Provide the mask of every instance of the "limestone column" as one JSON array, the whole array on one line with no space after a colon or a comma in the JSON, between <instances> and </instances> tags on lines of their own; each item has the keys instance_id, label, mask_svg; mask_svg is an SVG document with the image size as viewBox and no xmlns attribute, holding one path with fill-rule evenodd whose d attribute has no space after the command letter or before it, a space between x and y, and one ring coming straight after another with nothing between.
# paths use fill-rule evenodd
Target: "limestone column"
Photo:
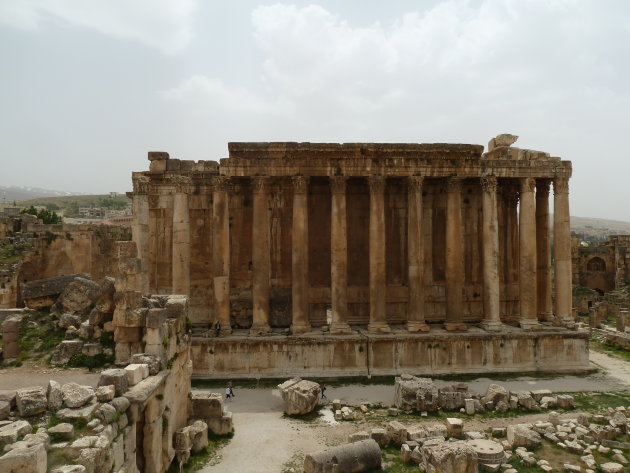
<instances>
[{"instance_id":1,"label":"limestone column","mask_svg":"<svg viewBox=\"0 0 630 473\"><path fill-rule=\"evenodd\" d=\"M424 177L418 176L411 176L407 178L408 186L408 260L409 264L408 281L409 292L408 301L407 330L411 332L429 331L429 326L425 323L424 259L422 218L423 214L423 203L422 192Z\"/></svg>"},{"instance_id":2,"label":"limestone column","mask_svg":"<svg viewBox=\"0 0 630 473\"><path fill-rule=\"evenodd\" d=\"M308 210L307 202L308 177L299 175L292 178L293 186L292 252L292 334L309 332L311 328L309 320L308 303Z\"/></svg>"},{"instance_id":3,"label":"limestone column","mask_svg":"<svg viewBox=\"0 0 630 473\"><path fill-rule=\"evenodd\" d=\"M386 321L386 269L385 260L386 256L385 237L385 205L384 200L385 180L384 176L376 175L369 177L370 199L369 244L369 274L370 288L369 292L370 310L370 317L368 327L369 332L389 332L390 328Z\"/></svg>"},{"instance_id":4,"label":"limestone column","mask_svg":"<svg viewBox=\"0 0 630 473\"><path fill-rule=\"evenodd\" d=\"M265 334L270 331L269 322L270 274L269 220L268 209L268 193L267 176L256 176L252 178L253 190L253 205L252 268L252 290L253 312L253 321L250 334L257 335Z\"/></svg>"},{"instance_id":5,"label":"limestone column","mask_svg":"<svg viewBox=\"0 0 630 473\"><path fill-rule=\"evenodd\" d=\"M534 178L521 178L520 183L519 242L519 305L520 309L519 324L523 329L531 329L538 326L537 311L537 295L536 291L537 283L536 244L536 223L535 200L534 192L536 183Z\"/></svg>"},{"instance_id":6,"label":"limestone column","mask_svg":"<svg viewBox=\"0 0 630 473\"><path fill-rule=\"evenodd\" d=\"M228 194L229 178L225 176L216 176L213 180L213 229L212 251L213 271L213 301L215 317L221 324L221 334L231 334L230 307L230 288L229 281L230 259L229 216L229 198Z\"/></svg>"},{"instance_id":7,"label":"limestone column","mask_svg":"<svg viewBox=\"0 0 630 473\"><path fill-rule=\"evenodd\" d=\"M347 227L346 204L346 176L330 176L331 194L331 297L332 321L330 329L330 333L350 333L351 329L347 322L348 314L347 291Z\"/></svg>"},{"instance_id":8,"label":"limestone column","mask_svg":"<svg viewBox=\"0 0 630 473\"><path fill-rule=\"evenodd\" d=\"M143 293L149 293L149 281L148 277L150 264L149 257L149 209L148 194L150 178L142 176L133 176L133 188L132 211L133 216L132 237L137 246L138 256L141 266L141 271L139 275L139 286L137 290Z\"/></svg>"},{"instance_id":9,"label":"limestone column","mask_svg":"<svg viewBox=\"0 0 630 473\"><path fill-rule=\"evenodd\" d=\"M500 330L502 325L500 318L500 289L499 266L499 249L497 191L497 178L493 176L486 176L481 178L482 194L482 222L483 278L484 315L481 325L485 330L492 331Z\"/></svg>"},{"instance_id":10,"label":"limestone column","mask_svg":"<svg viewBox=\"0 0 630 473\"><path fill-rule=\"evenodd\" d=\"M540 321L553 322L551 268L551 245L549 227L549 200L550 180L537 180L536 189L536 239L537 261L537 303L538 317Z\"/></svg>"},{"instance_id":11,"label":"limestone column","mask_svg":"<svg viewBox=\"0 0 630 473\"><path fill-rule=\"evenodd\" d=\"M554 266L555 288L555 315L559 323L571 327L575 325L572 316L572 279L569 199L568 179L564 177L556 177L554 181Z\"/></svg>"},{"instance_id":12,"label":"limestone column","mask_svg":"<svg viewBox=\"0 0 630 473\"><path fill-rule=\"evenodd\" d=\"M446 228L446 258L445 267L446 289L446 314L445 329L450 331L461 330L467 330L467 326L462 322L463 310L464 259L463 248L463 236L461 206L461 178L452 177L447 180L447 205Z\"/></svg>"},{"instance_id":13,"label":"limestone column","mask_svg":"<svg viewBox=\"0 0 630 473\"><path fill-rule=\"evenodd\" d=\"M513 184L508 184L504 187L505 219L505 236L506 240L505 251L506 314L511 317L516 317L518 310L518 290L514 285L518 281L519 269L519 258L518 213L519 191Z\"/></svg>"},{"instance_id":14,"label":"limestone column","mask_svg":"<svg viewBox=\"0 0 630 473\"><path fill-rule=\"evenodd\" d=\"M189 218L188 195L190 191L191 183L191 179L185 176L172 176L171 181L175 188L175 192L173 200L173 225L172 248L172 289L174 294L179 294L190 295L190 233Z\"/></svg>"}]
</instances>

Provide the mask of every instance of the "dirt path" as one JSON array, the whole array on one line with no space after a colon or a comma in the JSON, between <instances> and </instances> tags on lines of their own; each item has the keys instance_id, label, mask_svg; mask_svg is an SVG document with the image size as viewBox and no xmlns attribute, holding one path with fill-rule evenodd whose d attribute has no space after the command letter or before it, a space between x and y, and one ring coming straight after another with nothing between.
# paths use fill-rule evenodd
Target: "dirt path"
<instances>
[{"instance_id":1,"label":"dirt path","mask_svg":"<svg viewBox=\"0 0 630 473\"><path fill-rule=\"evenodd\" d=\"M614 378L625 385L630 387L630 363L627 362L613 356L606 354L605 352L595 351L591 349L589 356L591 362L599 368L603 370L608 377Z\"/></svg>"},{"instance_id":2,"label":"dirt path","mask_svg":"<svg viewBox=\"0 0 630 473\"><path fill-rule=\"evenodd\" d=\"M0 390L13 390L26 387L35 386L40 386L47 387L48 381L52 379L62 384L73 382L83 385L89 385L94 387L98 384L99 374L96 372L90 372L86 369L76 368L69 369L43 368L39 367L21 366L23 367L0 369Z\"/></svg>"}]
</instances>

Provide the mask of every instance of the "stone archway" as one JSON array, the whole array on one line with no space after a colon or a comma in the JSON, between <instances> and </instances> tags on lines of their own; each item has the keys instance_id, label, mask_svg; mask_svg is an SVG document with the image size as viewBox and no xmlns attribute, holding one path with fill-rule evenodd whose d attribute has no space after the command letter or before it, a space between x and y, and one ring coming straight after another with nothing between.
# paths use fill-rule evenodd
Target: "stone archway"
<instances>
[{"instance_id":1,"label":"stone archway","mask_svg":"<svg viewBox=\"0 0 630 473\"><path fill-rule=\"evenodd\" d=\"M604 260L602 258L598 257L592 257L587 263L587 271L604 272L606 271L606 264Z\"/></svg>"}]
</instances>

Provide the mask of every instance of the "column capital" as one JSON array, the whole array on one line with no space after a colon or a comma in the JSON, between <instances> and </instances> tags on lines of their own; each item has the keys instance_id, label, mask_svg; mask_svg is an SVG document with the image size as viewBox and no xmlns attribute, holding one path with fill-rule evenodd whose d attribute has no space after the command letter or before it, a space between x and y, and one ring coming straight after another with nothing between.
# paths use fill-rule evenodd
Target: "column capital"
<instances>
[{"instance_id":1,"label":"column capital","mask_svg":"<svg viewBox=\"0 0 630 473\"><path fill-rule=\"evenodd\" d=\"M334 194L345 194L346 190L346 182L347 178L344 176L331 176L330 179L331 192Z\"/></svg>"},{"instance_id":2,"label":"column capital","mask_svg":"<svg viewBox=\"0 0 630 473\"><path fill-rule=\"evenodd\" d=\"M483 191L492 193L496 193L498 184L497 177L492 175L488 175L490 176L482 176L481 179L481 184Z\"/></svg>"},{"instance_id":3,"label":"column capital","mask_svg":"<svg viewBox=\"0 0 630 473\"><path fill-rule=\"evenodd\" d=\"M547 179L537 179L536 182L536 188L537 196L539 196L539 194L544 194L546 197L549 193L551 180Z\"/></svg>"},{"instance_id":4,"label":"column capital","mask_svg":"<svg viewBox=\"0 0 630 473\"><path fill-rule=\"evenodd\" d=\"M268 176L258 175L251 178L253 193L266 193L268 190Z\"/></svg>"},{"instance_id":5,"label":"column capital","mask_svg":"<svg viewBox=\"0 0 630 473\"><path fill-rule=\"evenodd\" d=\"M509 183L502 186L501 191L507 204L514 207L518 204L519 198L519 191L517 187L511 183Z\"/></svg>"},{"instance_id":6,"label":"column capital","mask_svg":"<svg viewBox=\"0 0 630 473\"><path fill-rule=\"evenodd\" d=\"M382 194L385 188L385 177L381 175L373 175L368 177L368 182L370 190L370 193L375 194L375 193Z\"/></svg>"},{"instance_id":7,"label":"column capital","mask_svg":"<svg viewBox=\"0 0 630 473\"><path fill-rule=\"evenodd\" d=\"M525 177L527 178L522 178L520 181L520 193L522 194L528 192L534 192L534 191L536 187L536 179L531 177Z\"/></svg>"},{"instance_id":8,"label":"column capital","mask_svg":"<svg viewBox=\"0 0 630 473\"><path fill-rule=\"evenodd\" d=\"M293 184L294 194L303 194L307 193L308 189L309 177L302 175L291 176L291 179Z\"/></svg>"},{"instance_id":9,"label":"column capital","mask_svg":"<svg viewBox=\"0 0 630 473\"><path fill-rule=\"evenodd\" d=\"M553 185L554 195L563 194L568 194L569 190L569 187L568 178L560 177L556 177L553 181Z\"/></svg>"},{"instance_id":10,"label":"column capital","mask_svg":"<svg viewBox=\"0 0 630 473\"><path fill-rule=\"evenodd\" d=\"M454 176L447 178L446 186L448 194L449 193L454 193L461 192L462 178L461 178L457 176Z\"/></svg>"},{"instance_id":11,"label":"column capital","mask_svg":"<svg viewBox=\"0 0 630 473\"><path fill-rule=\"evenodd\" d=\"M132 179L133 185L133 194L139 194L144 195L148 194L149 188L150 178L146 176L137 176Z\"/></svg>"},{"instance_id":12,"label":"column capital","mask_svg":"<svg viewBox=\"0 0 630 473\"><path fill-rule=\"evenodd\" d=\"M170 183L174 188L176 193L181 194L187 194L191 193L192 181L190 177L180 175L176 175L169 178Z\"/></svg>"},{"instance_id":13,"label":"column capital","mask_svg":"<svg viewBox=\"0 0 630 473\"><path fill-rule=\"evenodd\" d=\"M222 175L218 175L213 177L211 183L213 192L228 192L231 182L230 177Z\"/></svg>"},{"instance_id":14,"label":"column capital","mask_svg":"<svg viewBox=\"0 0 630 473\"><path fill-rule=\"evenodd\" d=\"M408 176L407 178L408 190L410 192L422 191L424 180L424 176Z\"/></svg>"}]
</instances>

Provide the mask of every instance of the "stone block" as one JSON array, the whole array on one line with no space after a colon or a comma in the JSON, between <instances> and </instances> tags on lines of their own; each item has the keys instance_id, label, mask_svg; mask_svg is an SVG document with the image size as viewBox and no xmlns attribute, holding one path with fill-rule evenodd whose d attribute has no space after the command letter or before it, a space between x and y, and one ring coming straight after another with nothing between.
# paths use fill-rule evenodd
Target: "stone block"
<instances>
[{"instance_id":1,"label":"stone block","mask_svg":"<svg viewBox=\"0 0 630 473\"><path fill-rule=\"evenodd\" d=\"M319 402L320 388L318 383L298 378L293 378L277 386L284 401L284 412L289 415L302 415L313 411Z\"/></svg>"},{"instance_id":2,"label":"stone block","mask_svg":"<svg viewBox=\"0 0 630 473\"><path fill-rule=\"evenodd\" d=\"M211 432L216 435L227 435L234 432L233 420L232 413L227 410L223 415L219 417L205 418L204 420L208 427L209 432Z\"/></svg>"},{"instance_id":3,"label":"stone block","mask_svg":"<svg viewBox=\"0 0 630 473\"><path fill-rule=\"evenodd\" d=\"M18 437L23 436L33 431L31 425L28 421L22 420L18 421L12 422L0 428L0 446L2 446L16 442Z\"/></svg>"},{"instance_id":4,"label":"stone block","mask_svg":"<svg viewBox=\"0 0 630 473\"><path fill-rule=\"evenodd\" d=\"M46 473L47 467L47 456L45 447L41 443L31 447L23 448L18 448L10 451L0 458L0 471L4 473Z\"/></svg>"},{"instance_id":5,"label":"stone block","mask_svg":"<svg viewBox=\"0 0 630 473\"><path fill-rule=\"evenodd\" d=\"M507 441L514 447L524 447L530 449L534 449L540 446L542 440L540 435L532 429L531 424L517 424L515 425L511 425L507 427Z\"/></svg>"},{"instance_id":6,"label":"stone block","mask_svg":"<svg viewBox=\"0 0 630 473\"><path fill-rule=\"evenodd\" d=\"M369 439L329 448L325 450L305 455L303 468L305 473L321 473L329 471L336 471L340 473L347 472L356 472L377 470L381 470L381 452L379 446L373 439Z\"/></svg>"},{"instance_id":7,"label":"stone block","mask_svg":"<svg viewBox=\"0 0 630 473\"><path fill-rule=\"evenodd\" d=\"M109 369L102 372L99 379L98 386L103 386L114 385L115 389L116 395L120 396L125 393L128 389L129 385L127 372L123 369Z\"/></svg>"},{"instance_id":8,"label":"stone block","mask_svg":"<svg viewBox=\"0 0 630 473\"><path fill-rule=\"evenodd\" d=\"M365 431L359 431L361 432L356 432L352 434L350 434L348 438L348 442L353 442L361 440L365 440L371 438L369 433Z\"/></svg>"},{"instance_id":9,"label":"stone block","mask_svg":"<svg viewBox=\"0 0 630 473\"><path fill-rule=\"evenodd\" d=\"M31 416L39 414L46 411L47 407L47 400L46 393L43 388L39 387L31 387L16 390L16 405L21 416Z\"/></svg>"},{"instance_id":10,"label":"stone block","mask_svg":"<svg viewBox=\"0 0 630 473\"><path fill-rule=\"evenodd\" d=\"M114 398L116 393L114 385L110 385L106 386L101 386L97 387L95 394L98 402L106 402L110 401Z\"/></svg>"},{"instance_id":11,"label":"stone block","mask_svg":"<svg viewBox=\"0 0 630 473\"><path fill-rule=\"evenodd\" d=\"M149 309L146 316L146 328L158 328L162 327L166 320L166 311L161 308L155 308L153 309Z\"/></svg>"},{"instance_id":12,"label":"stone block","mask_svg":"<svg viewBox=\"0 0 630 473\"><path fill-rule=\"evenodd\" d=\"M53 380L50 380L47 389L47 405L48 409L55 410L59 409L63 403L63 394L61 385L57 382Z\"/></svg>"},{"instance_id":13,"label":"stone block","mask_svg":"<svg viewBox=\"0 0 630 473\"><path fill-rule=\"evenodd\" d=\"M85 466L81 465L65 465L53 469L50 473L86 473L86 469Z\"/></svg>"},{"instance_id":14,"label":"stone block","mask_svg":"<svg viewBox=\"0 0 630 473\"><path fill-rule=\"evenodd\" d=\"M159 357L152 355L150 355L143 353L131 355L130 362L133 364L147 364L149 368L149 375L152 376L157 374L161 369L161 363Z\"/></svg>"},{"instance_id":15,"label":"stone block","mask_svg":"<svg viewBox=\"0 0 630 473\"><path fill-rule=\"evenodd\" d=\"M381 448L386 446L389 442L389 438L388 438L386 430L382 428L373 428L370 432L370 438L371 438L376 441Z\"/></svg>"},{"instance_id":16,"label":"stone block","mask_svg":"<svg viewBox=\"0 0 630 473\"><path fill-rule=\"evenodd\" d=\"M9 402L5 401L0 401L0 421L6 419L9 415L11 410L11 406Z\"/></svg>"},{"instance_id":17,"label":"stone block","mask_svg":"<svg viewBox=\"0 0 630 473\"><path fill-rule=\"evenodd\" d=\"M388 423L386 428L388 439L389 437L390 442L397 446L399 446L403 443L408 439L408 432L406 427L401 423L397 421L393 421Z\"/></svg>"},{"instance_id":18,"label":"stone block","mask_svg":"<svg viewBox=\"0 0 630 473\"><path fill-rule=\"evenodd\" d=\"M221 417L223 412L223 401L221 393L209 393L191 392L190 399L191 413L190 417L205 419L215 417Z\"/></svg>"},{"instance_id":19,"label":"stone block","mask_svg":"<svg viewBox=\"0 0 630 473\"><path fill-rule=\"evenodd\" d=\"M459 438L463 438L463 432L464 424L463 420L456 418L446 418L446 425L447 433L449 437Z\"/></svg>"},{"instance_id":20,"label":"stone block","mask_svg":"<svg viewBox=\"0 0 630 473\"><path fill-rule=\"evenodd\" d=\"M439 392L437 387L430 378L420 378L408 375L402 375L401 377L397 377L395 383L395 395L394 404L400 409L404 411L418 410L419 411L434 411L438 409L439 405Z\"/></svg>"},{"instance_id":21,"label":"stone block","mask_svg":"<svg viewBox=\"0 0 630 473\"><path fill-rule=\"evenodd\" d=\"M114 339L116 342L127 343L139 342L142 341L143 333L143 329L140 327L124 327L116 326L114 332Z\"/></svg>"},{"instance_id":22,"label":"stone block","mask_svg":"<svg viewBox=\"0 0 630 473\"><path fill-rule=\"evenodd\" d=\"M130 406L130 402L127 398L123 397L115 397L111 402L112 406L114 406L117 411L117 412L122 413L127 411L127 410Z\"/></svg>"},{"instance_id":23,"label":"stone block","mask_svg":"<svg viewBox=\"0 0 630 473\"><path fill-rule=\"evenodd\" d=\"M127 374L128 382L129 386L134 386L141 381L146 378L149 374L149 368L147 364L131 364L124 368Z\"/></svg>"},{"instance_id":24,"label":"stone block","mask_svg":"<svg viewBox=\"0 0 630 473\"><path fill-rule=\"evenodd\" d=\"M479 470L477 465L478 459L475 450L465 442L460 441L450 442L425 443L421 449L422 460L420 464L421 468L425 471L430 471L436 473L475 473Z\"/></svg>"},{"instance_id":25,"label":"stone block","mask_svg":"<svg viewBox=\"0 0 630 473\"><path fill-rule=\"evenodd\" d=\"M66 383L61 388L64 405L69 408L80 408L91 402L95 397L95 390L90 386L83 386L76 383Z\"/></svg>"},{"instance_id":26,"label":"stone block","mask_svg":"<svg viewBox=\"0 0 630 473\"><path fill-rule=\"evenodd\" d=\"M93 415L94 411L100 406L96 403L79 408L65 408L57 411L57 416L63 421L72 423L78 420L88 422Z\"/></svg>"}]
</instances>

